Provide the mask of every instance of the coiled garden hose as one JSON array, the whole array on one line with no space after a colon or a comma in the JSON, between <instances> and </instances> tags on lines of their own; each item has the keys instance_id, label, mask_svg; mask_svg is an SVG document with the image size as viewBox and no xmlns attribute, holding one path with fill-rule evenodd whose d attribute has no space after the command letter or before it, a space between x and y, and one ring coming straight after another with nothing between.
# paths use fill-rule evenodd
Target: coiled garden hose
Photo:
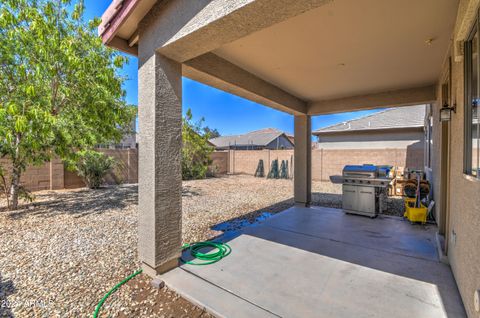
<instances>
[{"instance_id":1,"label":"coiled garden hose","mask_svg":"<svg viewBox=\"0 0 480 318\"><path fill-rule=\"evenodd\" d=\"M186 264L197 265L206 265L215 263L219 261L230 254L232 250L230 246L226 243L208 242L200 242L196 243L188 244L183 244L182 251L188 249L192 257L200 260L200 262L190 261L185 260L182 256L181 261ZM200 250L206 248L212 248L217 250L213 252L205 253L200 252Z\"/></svg>"},{"instance_id":2,"label":"coiled garden hose","mask_svg":"<svg viewBox=\"0 0 480 318\"><path fill-rule=\"evenodd\" d=\"M181 258L179 259L184 263L194 265L205 265L212 264L219 261L230 254L232 250L230 246L226 243L208 242L197 242L199 243L185 244L181 247L183 252L186 248L190 250L190 255L195 258L202 261L198 262L188 261ZM142 269L140 269L127 277L119 283L112 288L100 301L96 307L94 313L93 318L97 318L100 310L107 298L123 285L136 276L142 273ZM210 248L217 249L217 251L210 253L203 253L199 251L204 248Z\"/></svg>"}]
</instances>

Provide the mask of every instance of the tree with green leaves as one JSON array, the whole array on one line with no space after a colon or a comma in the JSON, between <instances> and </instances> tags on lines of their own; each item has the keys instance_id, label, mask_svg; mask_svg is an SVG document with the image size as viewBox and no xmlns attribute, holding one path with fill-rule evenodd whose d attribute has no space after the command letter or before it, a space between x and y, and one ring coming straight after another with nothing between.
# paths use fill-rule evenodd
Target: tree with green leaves
<instances>
[{"instance_id":1,"label":"tree with green leaves","mask_svg":"<svg viewBox=\"0 0 480 318\"><path fill-rule=\"evenodd\" d=\"M209 133L204 133L204 129L202 128L203 122L203 118L199 121L195 123L192 119L192 113L190 109L188 109L183 119L182 132L182 139L183 143L182 152L182 178L185 180L206 178L208 168L211 163L210 156L214 149L209 142L210 137Z\"/></svg>"},{"instance_id":2,"label":"tree with green leaves","mask_svg":"<svg viewBox=\"0 0 480 318\"><path fill-rule=\"evenodd\" d=\"M136 108L127 105L122 84L125 79L116 72L128 61L126 57L104 46L95 31L101 20L96 19L86 23L83 18L84 5L82 0L78 2L73 10L69 10L70 0L2 0L0 4L0 157L10 159L11 165L3 171L7 178L10 208L16 209L18 205L18 196L21 191L20 182L21 175L29 165L43 163L57 156L72 164L76 161L77 151L93 148L96 144L119 141L130 125L135 116Z\"/></svg>"},{"instance_id":3,"label":"tree with green leaves","mask_svg":"<svg viewBox=\"0 0 480 318\"><path fill-rule=\"evenodd\" d=\"M203 128L205 134L209 134L209 137L212 138L216 138L222 136L216 128L213 128L213 129L207 126L208 127Z\"/></svg>"}]
</instances>

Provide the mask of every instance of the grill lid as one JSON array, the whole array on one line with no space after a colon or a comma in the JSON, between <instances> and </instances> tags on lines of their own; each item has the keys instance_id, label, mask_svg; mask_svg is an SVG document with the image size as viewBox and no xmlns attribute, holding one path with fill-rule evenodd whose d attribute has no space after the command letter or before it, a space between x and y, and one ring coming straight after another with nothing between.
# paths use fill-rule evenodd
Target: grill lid
<instances>
[{"instance_id":1,"label":"grill lid","mask_svg":"<svg viewBox=\"0 0 480 318\"><path fill-rule=\"evenodd\" d=\"M373 165L346 165L343 170L345 172L367 172L371 173L371 172L375 173L377 171L377 167Z\"/></svg>"}]
</instances>

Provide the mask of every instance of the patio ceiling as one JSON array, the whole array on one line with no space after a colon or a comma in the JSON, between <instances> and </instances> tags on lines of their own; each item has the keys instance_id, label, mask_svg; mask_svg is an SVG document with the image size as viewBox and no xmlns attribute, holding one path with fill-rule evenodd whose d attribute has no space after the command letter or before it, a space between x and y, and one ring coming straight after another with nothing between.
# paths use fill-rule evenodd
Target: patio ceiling
<instances>
[{"instance_id":1,"label":"patio ceiling","mask_svg":"<svg viewBox=\"0 0 480 318\"><path fill-rule=\"evenodd\" d=\"M407 89L432 85L437 81L451 39L458 2L450 0L397 1L393 0L364 0L358 1L336 0L322 6L229 43L213 51L217 55L266 81L303 100L310 101L321 101L394 90Z\"/></svg>"},{"instance_id":2,"label":"patio ceiling","mask_svg":"<svg viewBox=\"0 0 480 318\"><path fill-rule=\"evenodd\" d=\"M428 0L408 1L386 0L244 0L236 2L206 0L197 2L182 0L155 3L155 0L116 0L108 9L99 30L104 43L144 59L153 50L183 65L182 75L240 96L289 113L313 115L366 109L431 103L437 99L435 85L445 62L454 29L458 0ZM137 30L140 22L148 28ZM146 56L142 57L139 50L142 46Z\"/></svg>"}]
</instances>

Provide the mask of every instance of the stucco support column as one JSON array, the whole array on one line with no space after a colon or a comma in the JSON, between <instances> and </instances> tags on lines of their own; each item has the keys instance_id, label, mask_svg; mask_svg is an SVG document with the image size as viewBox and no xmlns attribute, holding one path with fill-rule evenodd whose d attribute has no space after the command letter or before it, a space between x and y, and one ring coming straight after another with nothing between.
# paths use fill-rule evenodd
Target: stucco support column
<instances>
[{"instance_id":1,"label":"stucco support column","mask_svg":"<svg viewBox=\"0 0 480 318\"><path fill-rule=\"evenodd\" d=\"M153 277L177 266L180 253L181 241L181 221L182 217L181 196L181 149L182 145L181 130L182 120L181 93L181 64L164 57L157 53L139 55L139 131L140 135L139 146L139 220L138 224L139 254L144 272Z\"/></svg>"},{"instance_id":2,"label":"stucco support column","mask_svg":"<svg viewBox=\"0 0 480 318\"><path fill-rule=\"evenodd\" d=\"M295 142L294 155L294 200L296 205L308 206L311 201L311 116L307 115L294 115L294 138Z\"/></svg>"}]
</instances>

